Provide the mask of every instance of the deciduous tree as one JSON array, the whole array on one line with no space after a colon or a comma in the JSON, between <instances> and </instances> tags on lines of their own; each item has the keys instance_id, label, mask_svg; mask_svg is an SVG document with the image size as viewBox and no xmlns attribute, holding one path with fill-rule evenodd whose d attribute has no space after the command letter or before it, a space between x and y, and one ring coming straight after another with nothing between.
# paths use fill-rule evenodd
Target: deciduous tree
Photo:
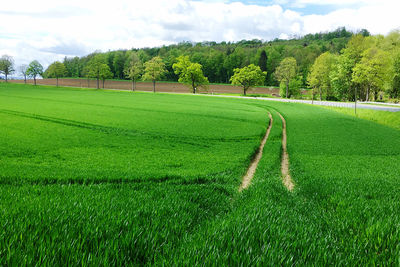
<instances>
[{"instance_id":1,"label":"deciduous tree","mask_svg":"<svg viewBox=\"0 0 400 267\"><path fill-rule=\"evenodd\" d=\"M125 68L124 72L126 77L130 79L132 82L132 91L134 91L136 87L136 81L139 79L143 72L143 65L136 53L132 53L130 56L127 66Z\"/></svg>"},{"instance_id":2,"label":"deciduous tree","mask_svg":"<svg viewBox=\"0 0 400 267\"><path fill-rule=\"evenodd\" d=\"M398 50L396 55L394 55L393 66L393 75L392 79L391 86L388 91L391 98L400 98L400 50L399 52Z\"/></svg>"},{"instance_id":3,"label":"deciduous tree","mask_svg":"<svg viewBox=\"0 0 400 267\"><path fill-rule=\"evenodd\" d=\"M275 73L275 77L281 82L285 83L286 89L286 98L290 97L289 96L289 84L291 80L295 77L296 77L297 69L297 64L296 59L292 57L288 57L288 58L283 59L279 66L276 69Z\"/></svg>"},{"instance_id":4,"label":"deciduous tree","mask_svg":"<svg viewBox=\"0 0 400 267\"><path fill-rule=\"evenodd\" d=\"M376 47L372 47L363 52L362 55L361 61L355 66L353 74L353 82L360 84L364 88L365 92L365 100L369 102L371 91L374 92L374 99L376 100L378 92L383 89L385 82L388 82L389 77L390 73L390 61L388 53Z\"/></svg>"},{"instance_id":5,"label":"deciduous tree","mask_svg":"<svg viewBox=\"0 0 400 267\"><path fill-rule=\"evenodd\" d=\"M63 63L67 70L66 77L82 77L83 73L82 72L84 65L84 64L83 60L78 57L69 58L65 57Z\"/></svg>"},{"instance_id":6,"label":"deciduous tree","mask_svg":"<svg viewBox=\"0 0 400 267\"><path fill-rule=\"evenodd\" d=\"M322 100L322 95L325 94L328 100L333 95L331 89L331 82L330 75L332 68L335 63L335 56L329 52L325 52L318 57L311 68L310 73L307 78L308 84L312 87L313 91L313 100L314 98L314 91L315 87L319 92L320 100Z\"/></svg>"},{"instance_id":7,"label":"deciduous tree","mask_svg":"<svg viewBox=\"0 0 400 267\"><path fill-rule=\"evenodd\" d=\"M160 57L156 56L151 59L144 64L145 69L144 71L143 80L147 80L147 81L151 80L153 83L153 92L155 92L155 87L156 81L160 79L165 72L166 72L165 65Z\"/></svg>"},{"instance_id":8,"label":"deciduous tree","mask_svg":"<svg viewBox=\"0 0 400 267\"><path fill-rule=\"evenodd\" d=\"M267 63L268 59L267 54L265 50L266 49L262 49L262 50L259 57L258 62L258 66L260 67L261 71L266 72L267 70Z\"/></svg>"},{"instance_id":9,"label":"deciduous tree","mask_svg":"<svg viewBox=\"0 0 400 267\"><path fill-rule=\"evenodd\" d=\"M34 80L34 85L36 85L36 77L39 76L43 75L43 67L36 59L29 64L27 71L27 76L32 77Z\"/></svg>"},{"instance_id":10,"label":"deciduous tree","mask_svg":"<svg viewBox=\"0 0 400 267\"><path fill-rule=\"evenodd\" d=\"M355 83L353 79L353 74L355 66L359 63L362 57L362 53L376 43L375 37L366 37L361 34L358 34L351 37L345 49L342 50L342 54L337 58L337 63L333 67L330 75L331 81L331 85L335 94L338 99L343 100L348 100L353 99L356 101L360 94L357 92L360 86L360 84Z\"/></svg>"},{"instance_id":11,"label":"deciduous tree","mask_svg":"<svg viewBox=\"0 0 400 267\"><path fill-rule=\"evenodd\" d=\"M67 74L67 70L64 64L58 61L57 61L49 65L49 66L45 72L45 76L49 78L56 78L56 86L58 86L59 85L58 80L59 78L63 77Z\"/></svg>"},{"instance_id":12,"label":"deciduous tree","mask_svg":"<svg viewBox=\"0 0 400 267\"><path fill-rule=\"evenodd\" d=\"M5 76L5 80L7 83L8 79L8 75L13 73L14 71L14 62L12 57L7 55L3 55L0 59L0 73L3 73Z\"/></svg>"},{"instance_id":13,"label":"deciduous tree","mask_svg":"<svg viewBox=\"0 0 400 267\"><path fill-rule=\"evenodd\" d=\"M24 76L24 82L26 85L27 77L27 73L28 65L24 64L20 66L19 65L19 69L20 73Z\"/></svg>"},{"instance_id":14,"label":"deciduous tree","mask_svg":"<svg viewBox=\"0 0 400 267\"><path fill-rule=\"evenodd\" d=\"M87 64L85 72L88 78L96 78L97 82L97 89L99 89L99 80L102 79L104 84L105 77L109 78L108 72L110 69L108 65L106 63L106 58L101 54L97 54L91 59L90 60Z\"/></svg>"},{"instance_id":15,"label":"deciduous tree","mask_svg":"<svg viewBox=\"0 0 400 267\"><path fill-rule=\"evenodd\" d=\"M353 60L346 55L339 55L336 62L332 67L330 75L331 85L333 89L335 95L337 99L344 100L350 100L355 98L356 92L355 93L356 88L353 83L352 78L354 64Z\"/></svg>"},{"instance_id":16,"label":"deciduous tree","mask_svg":"<svg viewBox=\"0 0 400 267\"><path fill-rule=\"evenodd\" d=\"M106 64L101 64L100 67L99 74L99 78L102 80L103 90L105 86L105 80L113 78L113 74L110 69L108 65Z\"/></svg>"},{"instance_id":17,"label":"deciduous tree","mask_svg":"<svg viewBox=\"0 0 400 267\"><path fill-rule=\"evenodd\" d=\"M123 51L117 51L114 56L112 64L114 70L115 76L115 77L119 79L123 79L124 77L124 69L126 58Z\"/></svg>"},{"instance_id":18,"label":"deciduous tree","mask_svg":"<svg viewBox=\"0 0 400 267\"><path fill-rule=\"evenodd\" d=\"M224 60L223 66L225 70L226 74L226 81L228 82L230 78L233 74L235 68L239 68L244 66L244 62L246 57L246 55L243 48L239 47L236 47L234 51L231 54L229 50L227 50L227 54Z\"/></svg>"},{"instance_id":19,"label":"deciduous tree","mask_svg":"<svg viewBox=\"0 0 400 267\"><path fill-rule=\"evenodd\" d=\"M362 57L362 53L366 50L376 45L377 40L374 36L365 37L361 34L357 34L352 37L349 41L346 47L342 52L346 56L354 61L354 65L360 62L360 61Z\"/></svg>"},{"instance_id":20,"label":"deciduous tree","mask_svg":"<svg viewBox=\"0 0 400 267\"><path fill-rule=\"evenodd\" d=\"M301 87L303 84L302 80L302 76L298 75L289 81L289 87L288 98L295 97L297 97L301 95ZM282 83L281 81L279 94L281 95L285 95L286 93L286 85L283 81Z\"/></svg>"},{"instance_id":21,"label":"deciduous tree","mask_svg":"<svg viewBox=\"0 0 400 267\"><path fill-rule=\"evenodd\" d=\"M202 70L202 66L198 63L191 63L188 56L181 56L177 58L177 63L173 64L173 68L175 73L179 76L179 82L189 86L194 95L199 87L207 88L209 83L207 77L205 77Z\"/></svg>"},{"instance_id":22,"label":"deciduous tree","mask_svg":"<svg viewBox=\"0 0 400 267\"><path fill-rule=\"evenodd\" d=\"M252 87L259 85L263 85L267 74L267 72L262 72L259 66L255 66L254 64L251 64L247 66L239 69L239 68L234 69L234 74L231 78L230 80L232 84L233 85L237 85L242 86L243 90L243 94L246 95L247 90Z\"/></svg>"}]
</instances>

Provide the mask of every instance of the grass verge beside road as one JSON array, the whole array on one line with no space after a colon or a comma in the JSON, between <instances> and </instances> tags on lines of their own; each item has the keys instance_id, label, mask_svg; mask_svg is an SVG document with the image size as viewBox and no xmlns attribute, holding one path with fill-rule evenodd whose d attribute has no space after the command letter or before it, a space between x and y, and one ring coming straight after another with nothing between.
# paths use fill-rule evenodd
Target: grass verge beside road
<instances>
[{"instance_id":1,"label":"grass verge beside road","mask_svg":"<svg viewBox=\"0 0 400 267\"><path fill-rule=\"evenodd\" d=\"M349 108L331 107L324 107L324 108L338 112L355 117L368 120L373 121L380 124L395 128L400 130L400 112L396 112L382 111L366 109L357 109L357 114L355 114L354 109Z\"/></svg>"}]
</instances>

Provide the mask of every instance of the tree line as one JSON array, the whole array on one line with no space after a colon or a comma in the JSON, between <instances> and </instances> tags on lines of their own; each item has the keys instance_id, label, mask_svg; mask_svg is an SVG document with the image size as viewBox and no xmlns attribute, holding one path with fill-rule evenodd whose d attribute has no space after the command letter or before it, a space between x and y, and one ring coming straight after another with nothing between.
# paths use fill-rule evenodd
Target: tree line
<instances>
[{"instance_id":1,"label":"tree line","mask_svg":"<svg viewBox=\"0 0 400 267\"><path fill-rule=\"evenodd\" d=\"M356 35L352 36L345 48L339 53L326 52L318 56L315 61L310 70L310 74L307 78L308 84L313 90L313 95L317 95L319 99L336 100L352 100L356 99L366 101L373 100L377 101L382 99L384 94L392 98L400 98L400 31L394 31L385 36L380 35L374 36L370 36Z\"/></svg>"},{"instance_id":2,"label":"tree line","mask_svg":"<svg viewBox=\"0 0 400 267\"><path fill-rule=\"evenodd\" d=\"M29 65L22 64L24 65L19 66L18 70L20 74L24 75L25 84L26 82L27 77L30 77L34 79L34 83L36 86L36 78L43 75L43 67L37 60L33 60ZM0 59L0 74L4 74L5 78L6 83L8 81L8 77L9 75L14 73L15 71L14 61L12 57L7 55L3 55Z\"/></svg>"},{"instance_id":3,"label":"tree line","mask_svg":"<svg viewBox=\"0 0 400 267\"><path fill-rule=\"evenodd\" d=\"M114 79L127 79L126 71L133 53L143 64L155 57L160 57L164 64L166 71L161 78L165 81L178 81L179 77L172 68L179 56L188 56L190 61L201 65L204 73L210 83L229 83L235 69L244 67L253 64L260 67L262 71L267 73L264 84L272 86L279 86L280 82L273 74L282 60L287 57L294 57L298 65L298 73L301 78L302 85L306 86L308 73L316 57L325 52L338 53L345 47L350 37L354 34L344 28L340 28L335 31L327 33L310 34L300 38L289 40L281 40L277 39L267 42L259 40L244 40L237 42L206 42L196 43L184 42L167 46L127 50L109 51L104 53L96 52L83 57L65 58L63 62L67 70L66 77L87 77L89 74L86 67L92 59L100 54L103 55L103 62L108 65ZM369 35L368 31L362 34Z\"/></svg>"},{"instance_id":4,"label":"tree line","mask_svg":"<svg viewBox=\"0 0 400 267\"><path fill-rule=\"evenodd\" d=\"M340 28L333 32L312 34L289 40L275 40L267 42L256 40L245 40L232 43L223 42L219 43L213 42L192 43L186 42L162 47L102 52L96 52L83 57L64 58L63 62L54 62L45 71L33 72L44 77L57 79L61 77L82 78L96 78L98 87L107 79L128 79L132 81L132 90L134 90L136 82L140 80L152 81L154 92L156 88L156 81L178 81L187 85L194 94L200 87L207 88L208 83L229 83L242 86L244 95L249 88L257 85L280 86L282 97L294 97L300 95L300 88L312 88L312 96L327 100L379 99L385 93L393 98L399 98L400 71L399 32L395 31L386 36L372 36L365 29L353 34L344 28ZM3 69L2 58L0 62L0 71L7 75ZM23 74L33 77L31 68L30 72Z\"/></svg>"}]
</instances>

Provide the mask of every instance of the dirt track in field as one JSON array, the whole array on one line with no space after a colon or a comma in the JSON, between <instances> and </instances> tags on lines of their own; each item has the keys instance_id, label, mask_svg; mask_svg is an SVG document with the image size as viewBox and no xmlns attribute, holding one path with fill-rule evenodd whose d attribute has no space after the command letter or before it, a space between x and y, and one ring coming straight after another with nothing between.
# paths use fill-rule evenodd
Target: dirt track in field
<instances>
[{"instance_id":1,"label":"dirt track in field","mask_svg":"<svg viewBox=\"0 0 400 267\"><path fill-rule=\"evenodd\" d=\"M284 186L291 192L294 188L294 183L291 177L289 170L289 156L287 150L287 137L286 126L286 122L282 115L278 113L282 121L282 151L281 168L282 178Z\"/></svg>"},{"instance_id":2,"label":"dirt track in field","mask_svg":"<svg viewBox=\"0 0 400 267\"><path fill-rule=\"evenodd\" d=\"M188 93L191 92L187 86L177 83L156 82L156 92L163 92ZM79 87L86 88L96 88L97 84L97 80L77 79L59 79L59 86ZM234 86L228 85L209 85L208 93L235 93L239 94L243 93L241 87ZM106 80L104 85L104 89L109 89L132 90L132 83L129 81L122 81ZM270 94L279 95L279 89L275 88L264 88L256 88L248 90L248 94ZM153 86L151 82L138 82L136 85L136 91L153 91ZM37 82L38 85L56 85L56 79L38 79ZM24 80L10 80L10 82L20 83L24 83ZM99 86L102 90L103 86L102 81L100 81ZM28 84L33 84L33 80L28 80ZM204 93L205 91L200 88L199 92Z\"/></svg>"},{"instance_id":3,"label":"dirt track in field","mask_svg":"<svg viewBox=\"0 0 400 267\"><path fill-rule=\"evenodd\" d=\"M250 184L254 176L257 167L262 156L264 147L268 138L272 127L273 119L270 112L269 114L269 119L270 117L268 128L265 135L255 156L250 164L250 165L245 176L243 177L241 186L239 188L239 192L247 188Z\"/></svg>"}]
</instances>

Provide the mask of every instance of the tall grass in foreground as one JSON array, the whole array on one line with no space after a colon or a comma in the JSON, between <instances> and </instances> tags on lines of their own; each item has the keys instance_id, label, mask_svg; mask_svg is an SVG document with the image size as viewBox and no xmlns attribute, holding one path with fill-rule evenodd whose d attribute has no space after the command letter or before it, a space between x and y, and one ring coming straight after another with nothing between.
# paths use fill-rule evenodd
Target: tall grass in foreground
<instances>
[{"instance_id":1,"label":"tall grass in foreground","mask_svg":"<svg viewBox=\"0 0 400 267\"><path fill-rule=\"evenodd\" d=\"M279 118L275 115L274 127L272 131L254 181L253 185L238 198L231 212L225 216L211 222L209 226L191 237L189 242L185 243L180 263L191 264L202 262L219 265L329 265L398 265L400 252L400 207L398 199L400 184L399 174L400 158L400 132L368 121L352 119L325 109L295 104L280 104L270 103L271 108L279 110L284 114L288 125L289 151L292 177L296 184L294 192L290 193L284 188L280 179L279 168L280 139Z\"/></svg>"}]
</instances>

